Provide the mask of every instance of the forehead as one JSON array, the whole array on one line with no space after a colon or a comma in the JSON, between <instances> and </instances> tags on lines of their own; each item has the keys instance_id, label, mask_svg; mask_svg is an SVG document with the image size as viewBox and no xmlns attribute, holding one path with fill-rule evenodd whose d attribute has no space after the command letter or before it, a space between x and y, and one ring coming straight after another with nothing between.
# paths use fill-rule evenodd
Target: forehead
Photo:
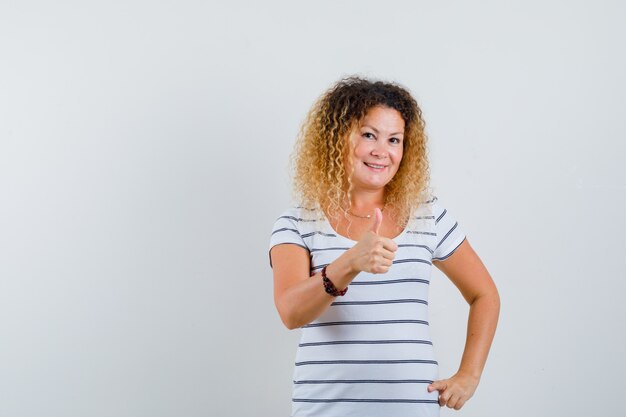
<instances>
[{"instance_id":1,"label":"forehead","mask_svg":"<svg viewBox=\"0 0 626 417\"><path fill-rule=\"evenodd\" d=\"M360 126L368 125L371 127L381 128L393 132L402 132L405 126L405 122L400 112L392 108L384 106L377 106L370 108L362 119L358 121L357 125Z\"/></svg>"}]
</instances>

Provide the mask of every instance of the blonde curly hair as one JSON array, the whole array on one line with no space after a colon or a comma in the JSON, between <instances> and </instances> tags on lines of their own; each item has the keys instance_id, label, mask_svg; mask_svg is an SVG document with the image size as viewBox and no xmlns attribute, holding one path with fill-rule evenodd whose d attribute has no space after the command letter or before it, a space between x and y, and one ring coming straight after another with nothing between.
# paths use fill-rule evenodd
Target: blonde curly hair
<instances>
[{"instance_id":1,"label":"blonde curly hair","mask_svg":"<svg viewBox=\"0 0 626 417\"><path fill-rule=\"evenodd\" d=\"M393 210L399 227L404 227L420 204L426 202L430 195L430 174L427 153L427 139L422 112L416 101L406 89L398 84L351 76L340 80L319 97L304 119L290 160L293 182L293 192L301 206L315 210L320 209L327 213L329 217L334 218L343 213L347 219L346 210L350 211L352 184L344 163L344 156L351 155L354 146L349 139L350 134L358 125L370 109L376 106L383 106L398 110L405 123L403 146L403 156L397 172L393 178L385 187L385 199L387 206Z\"/></svg>"}]
</instances>

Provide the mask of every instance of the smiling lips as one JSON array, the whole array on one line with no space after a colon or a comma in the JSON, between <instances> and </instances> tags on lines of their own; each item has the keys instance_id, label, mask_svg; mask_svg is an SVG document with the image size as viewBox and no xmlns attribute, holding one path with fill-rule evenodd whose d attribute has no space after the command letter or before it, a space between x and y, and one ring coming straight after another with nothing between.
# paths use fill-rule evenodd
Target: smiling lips
<instances>
[{"instance_id":1,"label":"smiling lips","mask_svg":"<svg viewBox=\"0 0 626 417\"><path fill-rule=\"evenodd\" d=\"M365 165L373 169L377 170L381 170L385 168L387 166L381 165L372 164L366 163L364 162Z\"/></svg>"}]
</instances>

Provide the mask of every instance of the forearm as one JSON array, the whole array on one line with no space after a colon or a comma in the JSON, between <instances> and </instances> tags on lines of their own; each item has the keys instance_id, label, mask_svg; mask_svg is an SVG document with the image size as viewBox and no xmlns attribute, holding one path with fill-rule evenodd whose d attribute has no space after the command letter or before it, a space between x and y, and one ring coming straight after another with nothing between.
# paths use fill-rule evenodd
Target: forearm
<instances>
[{"instance_id":1,"label":"forearm","mask_svg":"<svg viewBox=\"0 0 626 417\"><path fill-rule=\"evenodd\" d=\"M477 297L470 306L467 331L466 344L459 369L459 373L465 373L479 379L484 368L491 345L494 337L499 315L500 306L499 293L495 292Z\"/></svg>"},{"instance_id":2,"label":"forearm","mask_svg":"<svg viewBox=\"0 0 626 417\"><path fill-rule=\"evenodd\" d=\"M283 295L280 301L279 308L281 315L286 326L291 329L298 328L311 322L320 316L330 305L336 298L325 291L322 279L321 272L317 272L316 274L291 287ZM351 253L347 251L327 266L326 273L338 290L345 289L358 273L351 265Z\"/></svg>"}]
</instances>

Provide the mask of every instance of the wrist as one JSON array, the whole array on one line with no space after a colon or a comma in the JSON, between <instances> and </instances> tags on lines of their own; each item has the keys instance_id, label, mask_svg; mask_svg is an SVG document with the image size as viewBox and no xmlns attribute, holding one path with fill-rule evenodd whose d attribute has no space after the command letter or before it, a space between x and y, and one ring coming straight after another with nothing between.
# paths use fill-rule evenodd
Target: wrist
<instances>
[{"instance_id":1,"label":"wrist","mask_svg":"<svg viewBox=\"0 0 626 417\"><path fill-rule=\"evenodd\" d=\"M473 379L477 382L480 380L481 374L480 372L471 370L463 369L459 369L457 372L458 375L462 375L471 378L469 379Z\"/></svg>"},{"instance_id":2,"label":"wrist","mask_svg":"<svg viewBox=\"0 0 626 417\"><path fill-rule=\"evenodd\" d=\"M356 257L353 256L353 252L352 249L354 248L350 248L341 255L339 259L344 258L347 269L347 273L353 276L356 276L360 271L357 267L355 263Z\"/></svg>"},{"instance_id":3,"label":"wrist","mask_svg":"<svg viewBox=\"0 0 626 417\"><path fill-rule=\"evenodd\" d=\"M358 273L352 267L350 258L342 255L326 266L326 272L328 277L336 287L337 289L341 290L347 287Z\"/></svg>"},{"instance_id":4,"label":"wrist","mask_svg":"<svg viewBox=\"0 0 626 417\"><path fill-rule=\"evenodd\" d=\"M336 287L331 279L326 275L327 266L324 266L321 272L324 287L326 292L330 295L336 297L345 295L348 289L348 285L344 289L340 289Z\"/></svg>"}]
</instances>

